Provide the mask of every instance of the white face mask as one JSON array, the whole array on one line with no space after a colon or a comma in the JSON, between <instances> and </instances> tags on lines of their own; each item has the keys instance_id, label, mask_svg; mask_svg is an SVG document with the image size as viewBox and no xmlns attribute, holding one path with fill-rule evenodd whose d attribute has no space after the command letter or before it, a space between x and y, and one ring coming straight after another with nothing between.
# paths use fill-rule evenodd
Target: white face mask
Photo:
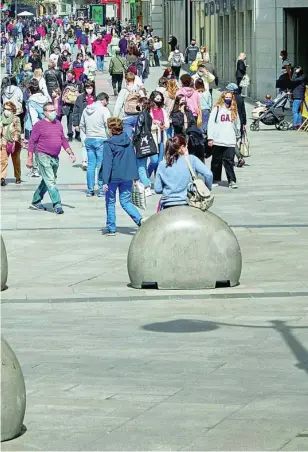
<instances>
[{"instance_id":1,"label":"white face mask","mask_svg":"<svg viewBox=\"0 0 308 452\"><path fill-rule=\"evenodd\" d=\"M12 112L10 110L6 110L5 108L4 113L4 115L5 117L9 117L10 116Z\"/></svg>"},{"instance_id":2,"label":"white face mask","mask_svg":"<svg viewBox=\"0 0 308 452\"><path fill-rule=\"evenodd\" d=\"M93 93L93 89L92 88L88 88L87 90L86 88L86 92L89 96L90 95Z\"/></svg>"}]
</instances>

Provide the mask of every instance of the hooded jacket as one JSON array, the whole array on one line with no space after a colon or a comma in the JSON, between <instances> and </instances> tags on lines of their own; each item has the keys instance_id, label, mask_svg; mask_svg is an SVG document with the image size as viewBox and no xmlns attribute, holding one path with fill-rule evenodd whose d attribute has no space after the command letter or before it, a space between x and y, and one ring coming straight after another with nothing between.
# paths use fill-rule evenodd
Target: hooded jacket
<instances>
[{"instance_id":1,"label":"hooded jacket","mask_svg":"<svg viewBox=\"0 0 308 452\"><path fill-rule=\"evenodd\" d=\"M86 138L93 138L108 139L108 132L107 119L111 117L111 114L108 108L103 106L101 102L98 101L86 107L82 114L80 124L80 129L86 136Z\"/></svg>"},{"instance_id":2,"label":"hooded jacket","mask_svg":"<svg viewBox=\"0 0 308 452\"><path fill-rule=\"evenodd\" d=\"M176 94L176 96L180 95L184 95L187 103L188 108L189 108L194 116L198 116L198 110L200 103L200 96L199 92L198 92L192 88L188 87L182 87Z\"/></svg>"},{"instance_id":3,"label":"hooded jacket","mask_svg":"<svg viewBox=\"0 0 308 452\"><path fill-rule=\"evenodd\" d=\"M23 94L20 88L14 85L11 85L5 89L3 94L2 96L2 100L3 104L9 101L13 102L17 109L16 114L17 115L21 114L23 110L22 104L23 100Z\"/></svg>"},{"instance_id":4,"label":"hooded jacket","mask_svg":"<svg viewBox=\"0 0 308 452\"><path fill-rule=\"evenodd\" d=\"M44 115L43 112L43 108L46 103L50 101L49 100L46 96L41 93L37 93L30 96L26 104L27 109L27 113L25 121L25 129L31 131L33 127L39 120L43 119Z\"/></svg>"},{"instance_id":5,"label":"hooded jacket","mask_svg":"<svg viewBox=\"0 0 308 452\"><path fill-rule=\"evenodd\" d=\"M123 132L119 135L112 135L104 144L104 161L102 169L103 184L107 184L115 182L120 182L131 181L139 179L136 157L131 140L125 132Z\"/></svg>"}]
</instances>

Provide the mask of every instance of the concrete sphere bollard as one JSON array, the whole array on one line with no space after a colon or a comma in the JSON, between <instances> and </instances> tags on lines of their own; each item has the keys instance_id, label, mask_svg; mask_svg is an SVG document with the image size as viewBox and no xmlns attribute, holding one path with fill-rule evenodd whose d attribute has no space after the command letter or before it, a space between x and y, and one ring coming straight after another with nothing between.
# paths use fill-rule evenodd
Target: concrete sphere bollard
<instances>
[{"instance_id":1,"label":"concrete sphere bollard","mask_svg":"<svg viewBox=\"0 0 308 452\"><path fill-rule=\"evenodd\" d=\"M163 210L149 218L136 233L130 245L127 262L128 272L132 287L136 288L155 287L159 289L180 289L185 290L214 288L218 285L234 286L239 283L242 265L241 251L237 240L232 230L222 219L209 211L203 212L198 209L185 206L180 206Z\"/></svg>"},{"instance_id":2,"label":"concrete sphere bollard","mask_svg":"<svg viewBox=\"0 0 308 452\"><path fill-rule=\"evenodd\" d=\"M2 358L1 381L1 442L12 439L20 434L24 419L26 404L26 392L23 374L19 363L13 351L2 335L1 340Z\"/></svg>"},{"instance_id":3,"label":"concrete sphere bollard","mask_svg":"<svg viewBox=\"0 0 308 452\"><path fill-rule=\"evenodd\" d=\"M8 265L6 248L4 243L2 235L1 236L1 291L3 291L6 286L8 275Z\"/></svg>"}]
</instances>

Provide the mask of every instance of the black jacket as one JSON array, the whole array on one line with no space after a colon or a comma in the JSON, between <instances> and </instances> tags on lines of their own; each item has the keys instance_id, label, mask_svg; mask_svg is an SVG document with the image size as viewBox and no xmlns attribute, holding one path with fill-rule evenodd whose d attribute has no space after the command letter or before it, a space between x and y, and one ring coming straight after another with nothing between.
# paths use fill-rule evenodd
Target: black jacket
<instances>
[{"instance_id":1,"label":"black jacket","mask_svg":"<svg viewBox=\"0 0 308 452\"><path fill-rule=\"evenodd\" d=\"M245 105L244 99L241 95L237 94L236 95L236 100L239 118L240 119L241 127L247 124L247 119Z\"/></svg>"},{"instance_id":2,"label":"black jacket","mask_svg":"<svg viewBox=\"0 0 308 452\"><path fill-rule=\"evenodd\" d=\"M170 117L174 131L175 134L185 134L184 125L184 114L180 111L179 110L171 112ZM191 111L187 108L185 112L187 119L187 128L188 130L191 126L196 125L196 121Z\"/></svg>"},{"instance_id":3,"label":"black jacket","mask_svg":"<svg viewBox=\"0 0 308 452\"><path fill-rule=\"evenodd\" d=\"M42 69L42 62L40 58L35 58L37 57L30 56L28 63L32 65L32 72L36 71L34 70L37 69Z\"/></svg>"},{"instance_id":4,"label":"black jacket","mask_svg":"<svg viewBox=\"0 0 308 452\"><path fill-rule=\"evenodd\" d=\"M87 106L86 94L84 93L78 97L74 105L73 112L73 125L74 127L78 127L80 123L83 111Z\"/></svg>"},{"instance_id":5,"label":"black jacket","mask_svg":"<svg viewBox=\"0 0 308 452\"><path fill-rule=\"evenodd\" d=\"M303 100L305 97L305 75L299 75L296 73L294 73L292 79L292 90L293 88L292 95L293 99Z\"/></svg>"},{"instance_id":6,"label":"black jacket","mask_svg":"<svg viewBox=\"0 0 308 452\"><path fill-rule=\"evenodd\" d=\"M237 65L235 77L238 78L243 78L246 73L246 65L244 61L240 59L240 60L237 61Z\"/></svg>"},{"instance_id":7,"label":"black jacket","mask_svg":"<svg viewBox=\"0 0 308 452\"><path fill-rule=\"evenodd\" d=\"M139 114L133 137L133 142L134 146L135 146L139 139L142 132L143 132L145 128L145 126L150 133L151 133L152 122L152 118L150 114L146 111L143 111L143 112Z\"/></svg>"},{"instance_id":8,"label":"black jacket","mask_svg":"<svg viewBox=\"0 0 308 452\"><path fill-rule=\"evenodd\" d=\"M62 89L62 80L61 75L59 71L54 69L50 69L46 70L44 75L48 92L51 97L53 89L60 88L61 91Z\"/></svg>"}]
</instances>

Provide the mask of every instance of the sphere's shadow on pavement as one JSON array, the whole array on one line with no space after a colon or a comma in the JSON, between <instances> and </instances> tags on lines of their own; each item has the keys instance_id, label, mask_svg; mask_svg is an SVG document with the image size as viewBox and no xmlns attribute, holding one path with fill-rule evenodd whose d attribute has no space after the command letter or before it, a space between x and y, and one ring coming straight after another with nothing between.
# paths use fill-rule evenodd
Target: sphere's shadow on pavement
<instances>
[{"instance_id":1,"label":"sphere's shadow on pavement","mask_svg":"<svg viewBox=\"0 0 308 452\"><path fill-rule=\"evenodd\" d=\"M142 328L149 331L169 333L187 333L204 332L211 331L215 330L219 328L217 324L213 322L190 319L180 319L176 320L173 320L165 322L160 322L144 325Z\"/></svg>"}]
</instances>

